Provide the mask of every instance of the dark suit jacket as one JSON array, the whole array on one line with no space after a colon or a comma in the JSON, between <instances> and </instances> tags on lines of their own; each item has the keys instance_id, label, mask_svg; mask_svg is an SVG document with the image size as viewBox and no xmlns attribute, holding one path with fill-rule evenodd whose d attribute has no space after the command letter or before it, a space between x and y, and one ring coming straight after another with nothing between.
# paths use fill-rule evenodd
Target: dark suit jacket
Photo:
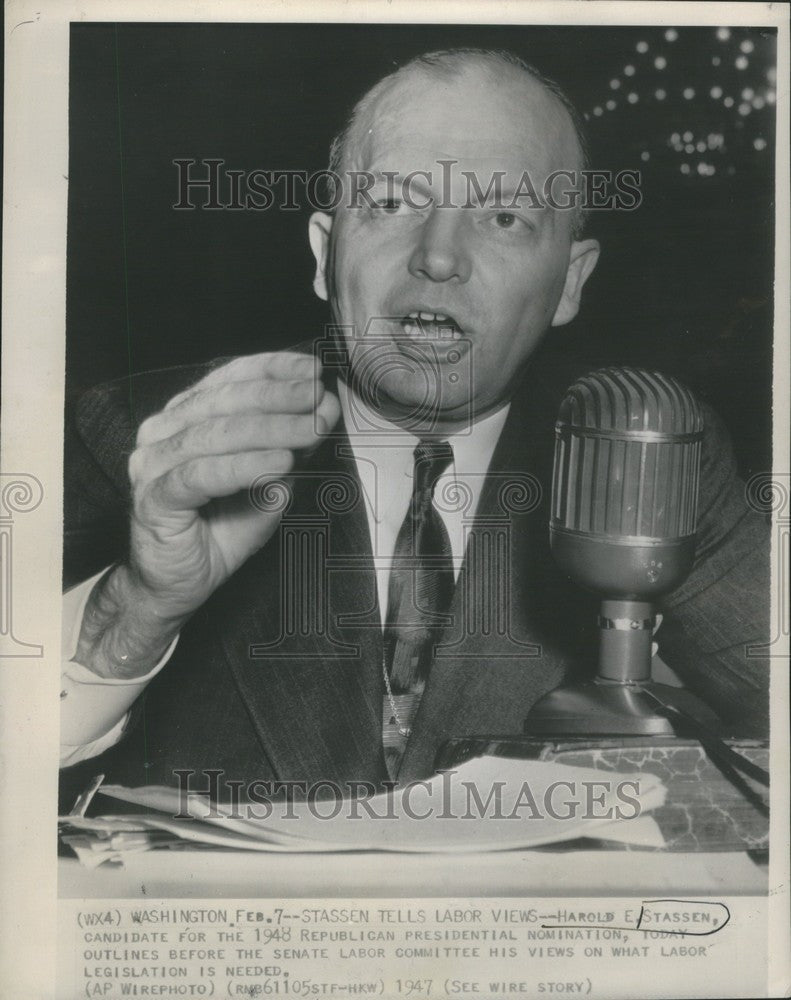
<instances>
[{"instance_id":1,"label":"dark suit jacket","mask_svg":"<svg viewBox=\"0 0 791 1000\"><path fill-rule=\"evenodd\" d=\"M221 768L229 780L382 781L387 779L381 743L383 687L381 629L366 512L348 442L342 429L303 465L278 533L199 609L182 633L171 661L146 689L124 741L101 757L66 770L64 804L96 772L126 784L173 783L173 769ZM398 777L404 781L429 775L437 748L449 737L479 733L519 733L530 706L572 671L591 672L595 664L597 602L563 577L552 559L547 539L555 417L564 389L588 368L543 351L537 356L515 398L489 470L451 610L452 619L439 646ZM697 560L691 576L664 603L665 620L660 635L662 655L690 687L735 725L766 723L768 681L767 661L745 655L745 644L766 641L768 630L768 529L765 518L748 508L723 426L709 410L703 451ZM207 370L191 367L148 373L89 391L69 420L66 446L65 563L68 586L124 555L128 530L128 483L126 467L138 424Z\"/></svg>"}]
</instances>

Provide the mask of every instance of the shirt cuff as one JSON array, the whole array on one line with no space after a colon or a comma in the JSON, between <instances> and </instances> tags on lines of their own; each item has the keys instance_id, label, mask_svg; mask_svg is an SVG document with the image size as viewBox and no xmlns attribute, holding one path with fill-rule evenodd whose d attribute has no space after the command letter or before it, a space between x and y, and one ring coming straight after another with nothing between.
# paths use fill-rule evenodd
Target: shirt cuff
<instances>
[{"instance_id":1,"label":"shirt cuff","mask_svg":"<svg viewBox=\"0 0 791 1000\"><path fill-rule=\"evenodd\" d=\"M93 589L105 574L111 571L109 567L64 594L62 621L63 646L60 696L61 702L61 766L66 766L94 756L118 742L124 731L130 707L142 691L169 660L178 640L178 635L170 644L156 665L145 675L128 679L103 678L74 660L76 653L86 605Z\"/></svg>"}]
</instances>

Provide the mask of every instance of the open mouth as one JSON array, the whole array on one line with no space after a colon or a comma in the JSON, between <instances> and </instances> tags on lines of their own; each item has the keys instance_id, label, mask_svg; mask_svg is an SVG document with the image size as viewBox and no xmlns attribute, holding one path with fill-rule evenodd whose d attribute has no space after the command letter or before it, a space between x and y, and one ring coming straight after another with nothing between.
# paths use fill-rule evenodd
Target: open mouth
<instances>
[{"instance_id":1,"label":"open mouth","mask_svg":"<svg viewBox=\"0 0 791 1000\"><path fill-rule=\"evenodd\" d=\"M452 315L430 311L414 310L400 320L401 325L406 335L410 337L418 337L428 339L436 339L457 340L461 339L463 332L461 327Z\"/></svg>"}]
</instances>

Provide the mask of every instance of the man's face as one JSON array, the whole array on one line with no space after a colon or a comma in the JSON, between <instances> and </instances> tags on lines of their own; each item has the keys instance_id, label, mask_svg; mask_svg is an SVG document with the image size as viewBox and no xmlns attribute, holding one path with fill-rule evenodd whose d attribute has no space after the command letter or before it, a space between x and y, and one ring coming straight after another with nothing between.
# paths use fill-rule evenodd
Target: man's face
<instances>
[{"instance_id":1,"label":"man's face","mask_svg":"<svg viewBox=\"0 0 791 1000\"><path fill-rule=\"evenodd\" d=\"M448 428L496 409L506 401L526 362L551 324L567 323L577 312L580 291L598 256L595 242L572 242L573 212L536 207L527 193L511 208L512 196L526 171L539 193L552 170L579 170L579 154L570 118L557 100L523 74L506 72L498 81L474 66L459 75L441 76L416 70L375 101L347 168L373 174L375 185L349 208L349 188L334 218L318 212L311 220L311 242L318 262L315 290L331 302L335 322L343 325L359 387L373 394L384 414L410 422L410 414L424 414L428 398L442 427ZM503 188L500 201L478 197L498 174ZM402 182L414 171L408 190L405 200Z\"/></svg>"}]
</instances>

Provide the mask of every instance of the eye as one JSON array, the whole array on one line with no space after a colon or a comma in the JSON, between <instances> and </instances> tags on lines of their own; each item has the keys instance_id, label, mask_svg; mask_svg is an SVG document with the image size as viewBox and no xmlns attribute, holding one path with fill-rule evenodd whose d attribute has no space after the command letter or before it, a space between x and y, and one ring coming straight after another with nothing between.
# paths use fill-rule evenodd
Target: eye
<instances>
[{"instance_id":1,"label":"eye","mask_svg":"<svg viewBox=\"0 0 791 1000\"><path fill-rule=\"evenodd\" d=\"M397 214L405 209L404 203L400 199L392 198L382 198L374 203L373 210L377 212L381 212L387 214Z\"/></svg>"},{"instance_id":2,"label":"eye","mask_svg":"<svg viewBox=\"0 0 791 1000\"><path fill-rule=\"evenodd\" d=\"M487 213L485 217L486 224L498 232L508 234L510 238L519 239L527 237L533 230L533 224L517 212L501 210L501 211Z\"/></svg>"}]
</instances>

